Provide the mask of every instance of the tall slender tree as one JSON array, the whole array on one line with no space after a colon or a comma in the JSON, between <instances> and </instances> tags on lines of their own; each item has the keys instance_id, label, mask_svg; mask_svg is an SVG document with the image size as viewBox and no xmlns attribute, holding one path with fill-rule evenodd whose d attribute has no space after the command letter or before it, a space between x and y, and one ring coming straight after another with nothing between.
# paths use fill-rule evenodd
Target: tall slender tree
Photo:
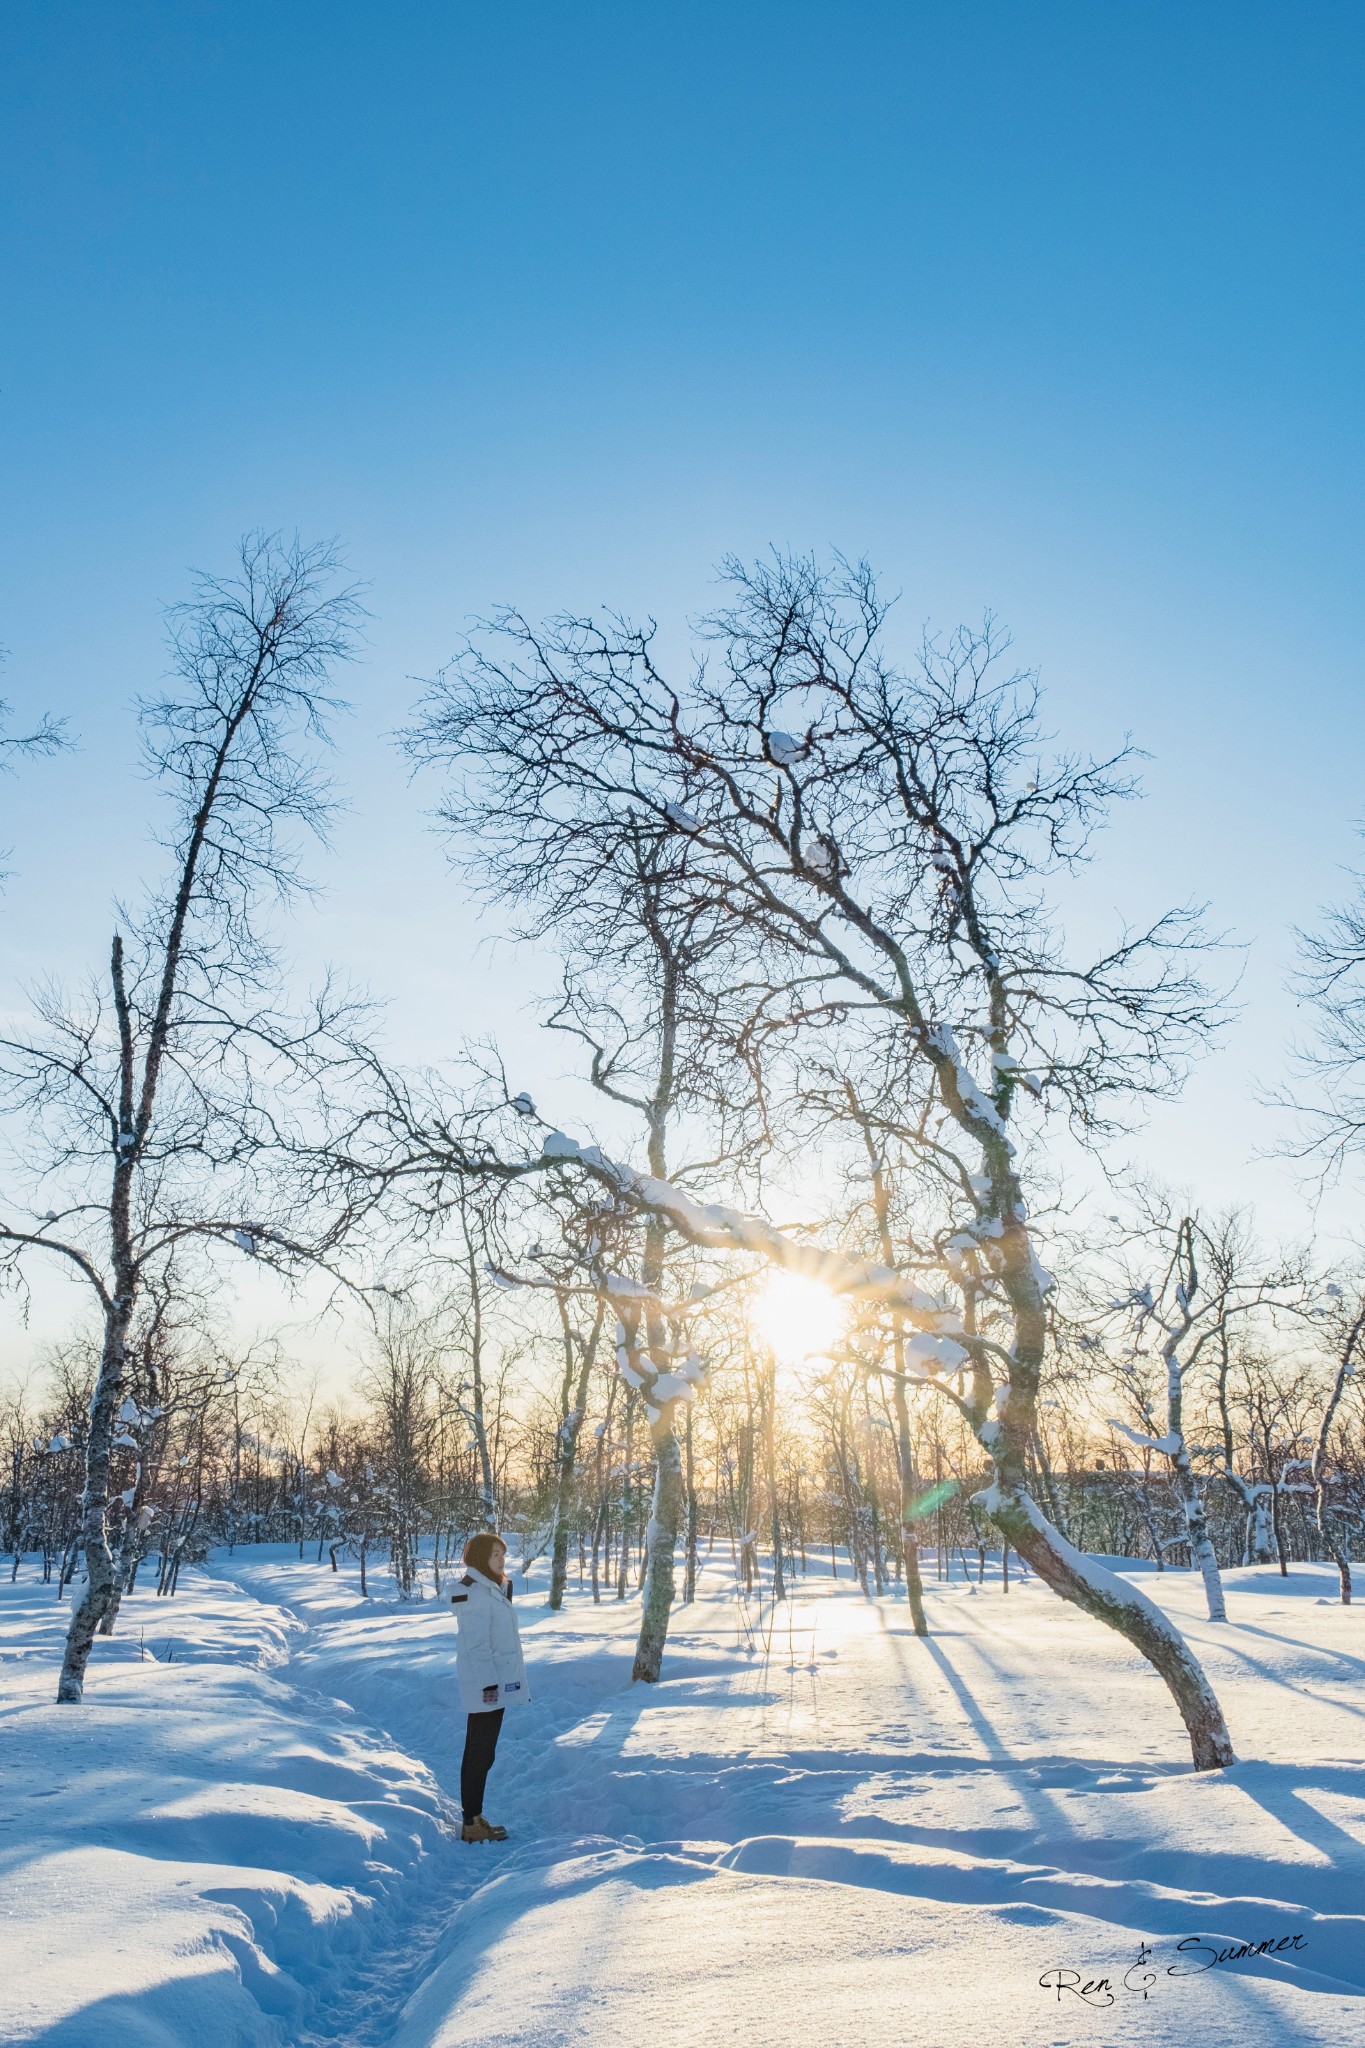
<instances>
[{"instance_id":1,"label":"tall slender tree","mask_svg":"<svg viewBox=\"0 0 1365 2048\"><path fill-rule=\"evenodd\" d=\"M103 1329L90 1417L79 1541L88 1576L69 1629L57 1698L79 1703L93 1639L114 1598L115 1572L108 1527L111 1442L129 1371L129 1338L144 1288L171 1260L217 1244L286 1268L319 1253L321 1243L258 1169L263 1153L278 1145L282 1107L265 1084L301 1063L338 1023L337 1004L325 997L311 1020L290 1021L276 1007L279 972L268 913L306 889L300 838L325 839L335 803L318 758L334 710L333 672L353 651L362 611L355 590L339 585L336 550L256 536L245 541L232 579L205 579L170 619L171 681L140 707L146 772L167 800L171 820L162 840L170 872L139 913L120 912L106 972L82 1002L50 990L39 997L37 1031L3 1039L9 1105L25 1118L27 1165L57 1207L0 1218L0 1252L13 1273L34 1256L55 1259L91 1288Z\"/></svg>"},{"instance_id":2,"label":"tall slender tree","mask_svg":"<svg viewBox=\"0 0 1365 2048\"><path fill-rule=\"evenodd\" d=\"M1191 1560L1203 1579L1210 1620L1226 1621L1226 1604L1218 1561L1209 1531L1204 1483L1194 1464L1185 1414L1191 1381L1203 1370L1225 1364L1230 1331L1273 1306L1292 1307L1304 1285L1303 1261L1288 1256L1273 1262L1256 1258L1244 1216L1235 1211L1207 1222L1149 1190L1144 1194L1144 1215L1126 1243L1124 1290L1110 1301L1101 1321L1112 1325L1117 1316L1129 1339L1120 1354L1120 1378L1136 1388L1145 1352L1157 1362L1164 1403L1160 1433L1146 1394L1139 1397L1144 1429L1111 1418L1111 1425L1132 1442L1167 1459L1183 1515ZM1237 1479L1229 1458L1225 1458L1225 1471Z\"/></svg>"},{"instance_id":3,"label":"tall slender tree","mask_svg":"<svg viewBox=\"0 0 1365 2048\"><path fill-rule=\"evenodd\" d=\"M740 1071L720 1026L734 928L722 901L694 888L686 850L666 822L599 816L592 791L572 788L565 803L524 810L511 837L481 809L479 780L463 775L459 674L436 685L406 743L412 756L454 772L455 788L443 807L453 859L484 893L510 903L523 936L553 939L564 958L563 991L548 1020L587 1047L590 1083L616 1118L622 1113L639 1131L649 1172L697 1186L753 1143L753 1125L745 1126L748 1091L733 1084ZM679 1411L693 1398L700 1368L665 1316L670 1234L666 1219L654 1215L643 1223L634 1291L616 1287L618 1369L640 1396L650 1434L654 1474L634 1678L658 1680L676 1586L676 1552L683 1529L685 1491ZM694 1141L680 1160L675 1149L685 1132Z\"/></svg>"}]
</instances>

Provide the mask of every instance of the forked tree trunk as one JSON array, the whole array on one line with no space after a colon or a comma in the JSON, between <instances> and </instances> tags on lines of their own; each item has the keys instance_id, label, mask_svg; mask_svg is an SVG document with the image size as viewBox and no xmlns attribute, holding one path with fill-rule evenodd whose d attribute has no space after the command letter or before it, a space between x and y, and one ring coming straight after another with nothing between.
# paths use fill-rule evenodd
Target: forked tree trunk
<instances>
[{"instance_id":1,"label":"forked tree trunk","mask_svg":"<svg viewBox=\"0 0 1365 2048\"><path fill-rule=\"evenodd\" d=\"M1244 1524L1243 1565L1267 1563L1271 1560L1271 1532L1269 1515L1263 1504L1263 1495L1268 1491L1259 1484L1248 1484L1231 1465L1229 1452L1222 1476L1243 1510Z\"/></svg>"}]
</instances>

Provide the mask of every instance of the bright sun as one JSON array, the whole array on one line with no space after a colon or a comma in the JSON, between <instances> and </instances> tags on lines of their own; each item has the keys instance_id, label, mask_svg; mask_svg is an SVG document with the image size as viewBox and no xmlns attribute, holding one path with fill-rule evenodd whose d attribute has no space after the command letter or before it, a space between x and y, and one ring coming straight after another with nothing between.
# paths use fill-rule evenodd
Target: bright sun
<instances>
[{"instance_id":1,"label":"bright sun","mask_svg":"<svg viewBox=\"0 0 1365 2048\"><path fill-rule=\"evenodd\" d=\"M754 1304L752 1321L759 1338L773 1353L779 1364L796 1365L829 1350L842 1334L846 1320L846 1305L818 1280L780 1270L769 1277Z\"/></svg>"}]
</instances>

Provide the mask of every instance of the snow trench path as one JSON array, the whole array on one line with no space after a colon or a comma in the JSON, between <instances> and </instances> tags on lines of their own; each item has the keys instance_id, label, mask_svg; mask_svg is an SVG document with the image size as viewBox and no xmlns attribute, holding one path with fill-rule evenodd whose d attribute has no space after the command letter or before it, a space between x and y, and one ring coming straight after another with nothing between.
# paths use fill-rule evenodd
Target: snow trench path
<instances>
[{"instance_id":1,"label":"snow trench path","mask_svg":"<svg viewBox=\"0 0 1365 2048\"><path fill-rule=\"evenodd\" d=\"M1168 1696L1141 1660L1036 1585L929 1585L930 1639L914 1639L903 1599L874 1600L814 1569L778 1609L741 1600L718 1558L694 1606L677 1610L661 1685L629 1684L638 1606L572 1594L552 1615L533 1584L517 1597L533 1698L507 1717L487 1808L511 1830L507 1845L464 1846L454 1802L463 1725L453 1682L454 1621L445 1601L360 1600L357 1578L264 1546L217 1556L169 1602L140 1591L93 1661L86 1709L50 1703L64 1613L30 1568L0 1595L0 2041L68 2048L708 2048L959 2048L1117 2048L1117 2044L1354 2048L1365 2032L1365 1629L1322 1571L1230 1573L1228 1624L1201 1620L1199 1580L1174 1572L1142 1579L1188 1630L1224 1700L1242 1763L1197 1777Z\"/></svg>"},{"instance_id":2,"label":"snow trench path","mask_svg":"<svg viewBox=\"0 0 1365 2048\"><path fill-rule=\"evenodd\" d=\"M572 1596L558 1617L525 1592L519 1604L534 1698L507 1719L488 1809L512 1831L506 1847L471 1849L446 1835L410 1886L413 1912L343 1980L321 1989L306 2040L351 2048L484 2048L701 2044L1027 2042L1357 2043L1365 2032L1365 1648L1357 1613L1332 1604L1328 1574L1230 1573L1233 1620L1221 1630L1198 1620L1198 1583L1179 1573L1145 1578L1188 1628L1224 1697L1243 1761L1232 1772L1196 1777L1168 1697L1141 1662L1037 1586L929 1587L932 1637L916 1641L902 1600L865 1601L849 1583L811 1575L777 1611L738 1599L728 1571L713 1570L695 1607L677 1610L663 1684L629 1686L637 1606ZM447 1605L361 1604L327 1569L237 1558L214 1567L306 1623L290 1663L293 1679L343 1700L454 1791L462 1724L452 1685L452 1625ZM1270 1953L1218 1955L1269 1942Z\"/></svg>"}]
</instances>

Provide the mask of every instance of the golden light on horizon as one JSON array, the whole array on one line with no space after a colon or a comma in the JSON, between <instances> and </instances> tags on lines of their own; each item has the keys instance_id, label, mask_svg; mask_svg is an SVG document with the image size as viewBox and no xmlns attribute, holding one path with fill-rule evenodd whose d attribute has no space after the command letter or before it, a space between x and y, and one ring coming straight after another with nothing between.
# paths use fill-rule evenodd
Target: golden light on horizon
<instances>
[{"instance_id":1,"label":"golden light on horizon","mask_svg":"<svg viewBox=\"0 0 1365 2048\"><path fill-rule=\"evenodd\" d=\"M843 1334L846 1322L846 1304L823 1283L808 1276L779 1270L769 1276L756 1299L750 1316L759 1340L772 1351L779 1365L796 1365L829 1352Z\"/></svg>"}]
</instances>

